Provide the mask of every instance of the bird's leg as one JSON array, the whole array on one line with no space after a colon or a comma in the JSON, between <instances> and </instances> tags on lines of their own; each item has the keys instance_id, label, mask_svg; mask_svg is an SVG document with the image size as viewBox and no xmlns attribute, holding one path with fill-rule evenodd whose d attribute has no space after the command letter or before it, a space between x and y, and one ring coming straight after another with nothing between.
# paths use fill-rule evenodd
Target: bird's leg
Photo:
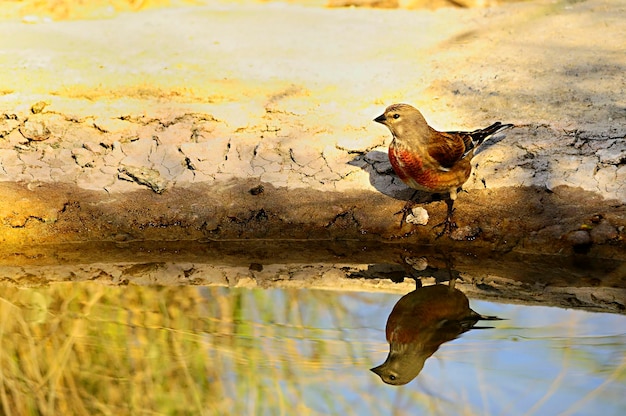
<instances>
[{"instance_id":1,"label":"bird's leg","mask_svg":"<svg viewBox=\"0 0 626 416\"><path fill-rule=\"evenodd\" d=\"M449 279L448 284L449 282L449 288L454 290L456 281L456 276L453 275L452 270L453 264L451 258L446 255L445 258L445 262L448 273Z\"/></svg>"},{"instance_id":2,"label":"bird's leg","mask_svg":"<svg viewBox=\"0 0 626 416\"><path fill-rule=\"evenodd\" d=\"M416 190L408 200L403 208L399 211L394 214L395 215L402 213L402 217L400 223L400 227L401 229L405 222L406 224L406 219L409 214L412 213L412 209L415 205L414 197L419 193Z\"/></svg>"},{"instance_id":3,"label":"bird's leg","mask_svg":"<svg viewBox=\"0 0 626 416\"><path fill-rule=\"evenodd\" d=\"M415 280L416 288L415 290L417 290L423 287L423 284L421 278L417 276L413 276L414 282Z\"/></svg>"},{"instance_id":4,"label":"bird's leg","mask_svg":"<svg viewBox=\"0 0 626 416\"><path fill-rule=\"evenodd\" d=\"M452 220L454 209L453 207L455 199L449 197L445 199L445 201L447 206L447 210L446 219L441 223L434 226L433 229L438 227L443 226L442 232L438 233L437 238L439 238L445 234L450 234L453 230L457 228L457 224Z\"/></svg>"}]
</instances>

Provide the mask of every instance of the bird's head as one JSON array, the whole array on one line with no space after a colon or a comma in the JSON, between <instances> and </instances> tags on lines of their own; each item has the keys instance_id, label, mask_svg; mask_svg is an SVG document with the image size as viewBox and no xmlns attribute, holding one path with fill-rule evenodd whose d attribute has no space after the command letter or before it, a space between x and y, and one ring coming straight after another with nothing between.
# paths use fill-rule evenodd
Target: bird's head
<instances>
[{"instance_id":1,"label":"bird's head","mask_svg":"<svg viewBox=\"0 0 626 416\"><path fill-rule=\"evenodd\" d=\"M374 119L374 121L383 124L388 127L395 138L402 137L406 133L413 132L419 135L426 135L430 129L426 121L420 111L408 104L393 104L386 108L384 113Z\"/></svg>"},{"instance_id":2,"label":"bird's head","mask_svg":"<svg viewBox=\"0 0 626 416\"><path fill-rule=\"evenodd\" d=\"M384 383L392 385L403 385L408 383L414 379L422 370L426 357L419 354L412 354L411 352L403 353L398 353L390 352L385 362L379 366L369 369L379 376Z\"/></svg>"}]
</instances>

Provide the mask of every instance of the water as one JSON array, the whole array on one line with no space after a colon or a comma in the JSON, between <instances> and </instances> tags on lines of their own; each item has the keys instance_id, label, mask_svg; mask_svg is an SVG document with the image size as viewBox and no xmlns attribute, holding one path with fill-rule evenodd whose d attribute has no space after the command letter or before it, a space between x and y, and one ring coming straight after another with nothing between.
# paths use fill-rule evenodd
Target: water
<instances>
[{"instance_id":1,"label":"water","mask_svg":"<svg viewBox=\"0 0 626 416\"><path fill-rule=\"evenodd\" d=\"M496 315L507 320L486 322L492 329L473 329L440 346L415 379L404 386L388 385L368 369L385 361L389 348L384 336L387 318L401 295L396 294L297 289L245 289L187 286L108 286L94 282L53 284L46 287L26 289L0 287L0 314L2 406L4 414L106 414L127 415L182 414L313 415L332 414L534 415L626 415L626 316L547 307L500 304L470 299L471 308L483 315Z\"/></svg>"}]
</instances>

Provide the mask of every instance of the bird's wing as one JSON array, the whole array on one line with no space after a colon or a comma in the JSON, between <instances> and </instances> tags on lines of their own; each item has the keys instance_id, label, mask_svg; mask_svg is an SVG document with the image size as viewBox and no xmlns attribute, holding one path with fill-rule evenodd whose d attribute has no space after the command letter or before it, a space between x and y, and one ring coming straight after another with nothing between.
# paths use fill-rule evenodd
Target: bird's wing
<instances>
[{"instance_id":1,"label":"bird's wing","mask_svg":"<svg viewBox=\"0 0 626 416\"><path fill-rule=\"evenodd\" d=\"M482 144L482 143L503 130L513 127L513 124L504 124L497 122L488 127L468 132L459 131L442 133L442 134L450 136L459 136L463 141L465 146L465 150L463 154L460 158L466 157L470 152Z\"/></svg>"},{"instance_id":2,"label":"bird's wing","mask_svg":"<svg viewBox=\"0 0 626 416\"><path fill-rule=\"evenodd\" d=\"M454 164L462 158L467 148L471 146L472 142L471 136L466 133L460 132L434 132L428 148L429 155L439 163L445 169L451 168Z\"/></svg>"},{"instance_id":3,"label":"bird's wing","mask_svg":"<svg viewBox=\"0 0 626 416\"><path fill-rule=\"evenodd\" d=\"M479 129L469 133L474 146L479 146L482 142L490 137L495 134L503 130L514 126L511 124L504 124L497 122L488 127L481 129Z\"/></svg>"}]
</instances>

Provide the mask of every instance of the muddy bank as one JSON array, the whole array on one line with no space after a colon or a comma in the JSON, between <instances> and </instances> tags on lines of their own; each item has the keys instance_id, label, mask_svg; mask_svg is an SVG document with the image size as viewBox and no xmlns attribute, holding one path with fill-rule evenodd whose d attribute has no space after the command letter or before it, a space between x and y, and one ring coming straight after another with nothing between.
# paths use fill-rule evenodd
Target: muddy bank
<instances>
[{"instance_id":1,"label":"muddy bank","mask_svg":"<svg viewBox=\"0 0 626 416\"><path fill-rule=\"evenodd\" d=\"M160 194L146 190L111 195L60 184L21 185L0 183L0 189L6 200L0 214L3 218L1 239L4 247L68 242L165 240L302 239L325 240L351 240L432 244L441 248L474 249L568 255L574 253L600 258L626 259L623 236L624 210L620 203L611 204L591 193L565 187L549 191L532 188L505 188L477 191L459 198L455 214L459 228L449 237L437 237L440 228L431 226L444 221L446 209L443 201L423 202L430 215L430 225L400 224L401 215L396 213L405 205L405 200L392 198L381 193L363 191L325 192L308 189L275 188L270 184L252 180L233 182L176 188Z\"/></svg>"}]
</instances>

